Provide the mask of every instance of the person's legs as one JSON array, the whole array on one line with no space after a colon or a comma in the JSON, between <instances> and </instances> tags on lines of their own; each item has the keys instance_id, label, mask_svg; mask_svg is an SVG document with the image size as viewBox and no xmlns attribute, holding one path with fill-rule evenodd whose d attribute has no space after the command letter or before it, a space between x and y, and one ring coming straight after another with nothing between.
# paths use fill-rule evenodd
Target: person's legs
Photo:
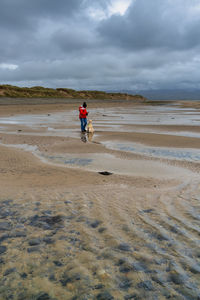
<instances>
[{"instance_id":1,"label":"person's legs","mask_svg":"<svg viewBox=\"0 0 200 300\"><path fill-rule=\"evenodd\" d=\"M81 131L84 131L84 119L82 118L80 118L81 126Z\"/></svg>"},{"instance_id":2,"label":"person's legs","mask_svg":"<svg viewBox=\"0 0 200 300\"><path fill-rule=\"evenodd\" d=\"M84 121L84 132L86 130L87 122L87 118L83 119Z\"/></svg>"}]
</instances>

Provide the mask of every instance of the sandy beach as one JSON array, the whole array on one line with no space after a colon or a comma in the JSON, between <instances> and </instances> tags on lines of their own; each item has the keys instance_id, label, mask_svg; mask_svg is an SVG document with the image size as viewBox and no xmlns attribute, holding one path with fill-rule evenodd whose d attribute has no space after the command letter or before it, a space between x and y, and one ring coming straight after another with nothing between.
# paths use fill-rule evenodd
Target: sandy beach
<instances>
[{"instance_id":1,"label":"sandy beach","mask_svg":"<svg viewBox=\"0 0 200 300\"><path fill-rule=\"evenodd\" d=\"M79 100L29 100L1 100L0 102L0 249L0 299L44 299L83 299L199 299L200 295L200 226L200 174L200 107L198 102L156 102L149 104L143 104L126 101L88 101L89 118L93 119L94 134L81 134L78 116ZM103 175L98 172L108 171L111 175Z\"/></svg>"}]
</instances>

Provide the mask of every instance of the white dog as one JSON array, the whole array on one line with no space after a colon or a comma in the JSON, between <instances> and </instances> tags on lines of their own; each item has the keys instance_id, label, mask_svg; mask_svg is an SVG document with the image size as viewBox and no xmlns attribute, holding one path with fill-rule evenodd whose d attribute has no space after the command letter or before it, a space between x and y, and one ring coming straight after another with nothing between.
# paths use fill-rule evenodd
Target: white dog
<instances>
[{"instance_id":1,"label":"white dog","mask_svg":"<svg viewBox=\"0 0 200 300\"><path fill-rule=\"evenodd\" d=\"M92 120L89 120L87 126L87 132L90 133L94 133L94 129L92 124Z\"/></svg>"}]
</instances>

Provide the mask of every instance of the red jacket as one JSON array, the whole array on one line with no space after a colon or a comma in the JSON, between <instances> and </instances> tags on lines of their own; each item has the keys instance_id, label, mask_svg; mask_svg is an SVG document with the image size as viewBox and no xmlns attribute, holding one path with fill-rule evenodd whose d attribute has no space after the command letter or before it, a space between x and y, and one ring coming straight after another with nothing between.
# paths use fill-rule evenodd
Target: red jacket
<instances>
[{"instance_id":1,"label":"red jacket","mask_svg":"<svg viewBox=\"0 0 200 300\"><path fill-rule=\"evenodd\" d=\"M87 118L87 116L88 112L87 112L86 108L85 108L81 106L79 108L79 118Z\"/></svg>"}]
</instances>

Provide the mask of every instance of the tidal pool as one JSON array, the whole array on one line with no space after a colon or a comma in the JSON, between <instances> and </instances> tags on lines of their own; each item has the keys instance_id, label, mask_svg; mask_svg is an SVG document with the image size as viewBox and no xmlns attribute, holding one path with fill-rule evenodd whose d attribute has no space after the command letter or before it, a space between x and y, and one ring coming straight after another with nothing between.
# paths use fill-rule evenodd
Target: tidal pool
<instances>
[{"instance_id":1,"label":"tidal pool","mask_svg":"<svg viewBox=\"0 0 200 300\"><path fill-rule=\"evenodd\" d=\"M151 157L155 157L171 159L175 159L189 161L194 161L199 162L200 160L200 151L196 149L190 149L184 148L186 149L179 148L169 147L171 148L161 147L153 147L144 145L137 143L125 142L109 141L105 141L107 142L102 142L107 148L115 150L130 152L140 154Z\"/></svg>"},{"instance_id":2,"label":"tidal pool","mask_svg":"<svg viewBox=\"0 0 200 300\"><path fill-rule=\"evenodd\" d=\"M161 179L177 178L178 175L179 178L186 177L193 173L183 168L179 167L171 166L158 161L157 162L149 160L135 159L121 159L110 154L102 153L95 153L85 154L81 153L73 154L48 155L44 153L38 153L39 157L46 162L54 164L58 164L72 168L78 168L93 172L108 171L114 174L118 174L132 176L143 177L147 177Z\"/></svg>"}]
</instances>

